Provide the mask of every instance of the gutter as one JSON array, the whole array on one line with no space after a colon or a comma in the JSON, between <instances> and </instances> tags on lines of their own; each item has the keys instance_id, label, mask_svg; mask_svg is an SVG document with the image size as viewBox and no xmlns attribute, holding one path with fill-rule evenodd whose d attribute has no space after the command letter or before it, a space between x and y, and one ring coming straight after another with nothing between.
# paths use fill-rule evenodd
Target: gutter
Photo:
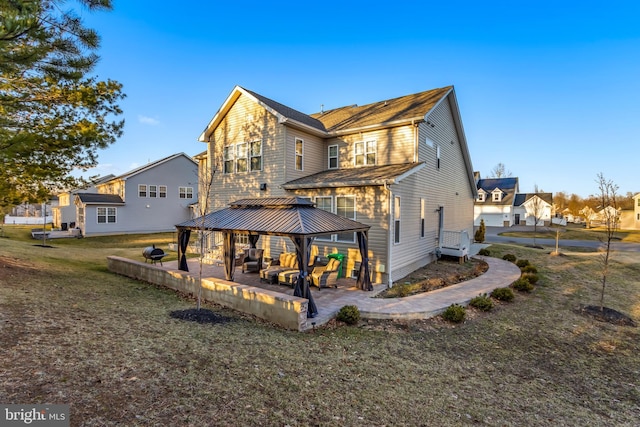
<instances>
[{"instance_id":1,"label":"gutter","mask_svg":"<svg viewBox=\"0 0 640 427\"><path fill-rule=\"evenodd\" d=\"M393 246L392 241L393 232L392 234L393 218L393 193L389 185L394 183L390 180L384 183L384 188L387 192L389 196L388 209L389 207L388 224L387 254L387 267L386 269L388 277L387 285L389 289L393 287L392 270L392 250Z\"/></svg>"}]
</instances>

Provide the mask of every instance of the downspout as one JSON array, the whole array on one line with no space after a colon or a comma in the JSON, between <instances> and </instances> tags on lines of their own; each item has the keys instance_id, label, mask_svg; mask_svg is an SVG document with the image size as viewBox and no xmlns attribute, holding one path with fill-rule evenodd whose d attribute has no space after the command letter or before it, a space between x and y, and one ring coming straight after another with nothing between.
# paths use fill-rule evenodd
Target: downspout
<instances>
[{"instance_id":1,"label":"downspout","mask_svg":"<svg viewBox=\"0 0 640 427\"><path fill-rule=\"evenodd\" d=\"M388 288L392 288L393 284L392 275L391 276L392 268L391 270L392 262L392 252L393 224L393 220L394 216L393 211L393 193L389 186L389 180L385 180L384 185L384 189L387 191L389 200L388 207L388 213L389 211L388 220L388 229L387 252L387 267L386 269L388 277Z\"/></svg>"}]
</instances>

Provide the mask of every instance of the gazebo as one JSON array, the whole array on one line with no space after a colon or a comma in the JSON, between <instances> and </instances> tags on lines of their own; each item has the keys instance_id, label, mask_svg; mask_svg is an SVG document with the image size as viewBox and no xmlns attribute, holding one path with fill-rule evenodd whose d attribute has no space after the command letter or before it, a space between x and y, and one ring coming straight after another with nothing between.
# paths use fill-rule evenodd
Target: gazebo
<instances>
[{"instance_id":1,"label":"gazebo","mask_svg":"<svg viewBox=\"0 0 640 427\"><path fill-rule=\"evenodd\" d=\"M233 282L235 269L235 235L248 235L249 245L255 248L260 236L265 235L288 237L292 240L296 249L297 260L300 271L294 290L294 296L305 298L309 300L307 317L313 317L318 313L309 288L307 266L310 260L311 245L315 237L335 233L354 232L357 236L357 240L362 260L356 284L360 289L368 291L373 290L370 278L368 251L368 232L370 226L314 207L313 203L307 199L299 197L244 199L231 203L228 207L176 225L178 232L179 270L188 271L186 253L191 231L215 231L223 233L225 279Z\"/></svg>"}]
</instances>

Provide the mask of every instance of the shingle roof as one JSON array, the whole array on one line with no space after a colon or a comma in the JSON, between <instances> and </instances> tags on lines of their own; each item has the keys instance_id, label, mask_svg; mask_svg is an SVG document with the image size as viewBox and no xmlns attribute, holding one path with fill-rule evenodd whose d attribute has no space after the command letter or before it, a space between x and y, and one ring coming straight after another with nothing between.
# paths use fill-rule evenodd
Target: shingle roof
<instances>
[{"instance_id":1,"label":"shingle roof","mask_svg":"<svg viewBox=\"0 0 640 427\"><path fill-rule=\"evenodd\" d=\"M552 193L519 193L515 195L514 206L520 206L533 197L537 196L545 202L551 205L553 200Z\"/></svg>"},{"instance_id":2,"label":"shingle roof","mask_svg":"<svg viewBox=\"0 0 640 427\"><path fill-rule=\"evenodd\" d=\"M108 205L119 204L124 205L124 201L122 199L119 195L110 194L90 193L77 193L76 195L82 203L89 204L110 204Z\"/></svg>"},{"instance_id":3,"label":"shingle roof","mask_svg":"<svg viewBox=\"0 0 640 427\"><path fill-rule=\"evenodd\" d=\"M512 177L508 177L506 178L490 178L478 180L477 185L478 190L482 189L490 195L496 188L503 192L503 198L499 201L494 201L491 196L487 197L484 202L474 202L478 205L512 205L518 186L518 178Z\"/></svg>"},{"instance_id":4,"label":"shingle roof","mask_svg":"<svg viewBox=\"0 0 640 427\"><path fill-rule=\"evenodd\" d=\"M230 207L176 225L177 228L199 229L203 228L215 231L230 231L242 234L247 233L286 236L299 235L314 236L330 234L338 232L363 231L369 230L370 226L334 214L314 207L307 199L295 198L243 199L230 204Z\"/></svg>"},{"instance_id":5,"label":"shingle roof","mask_svg":"<svg viewBox=\"0 0 640 427\"><path fill-rule=\"evenodd\" d=\"M329 132L333 132L401 121L422 118L432 109L452 90L453 86L449 86L413 94L360 106L347 106L313 114L310 116L320 121Z\"/></svg>"},{"instance_id":6,"label":"shingle roof","mask_svg":"<svg viewBox=\"0 0 640 427\"><path fill-rule=\"evenodd\" d=\"M407 163L405 164L398 164L339 169L328 170L284 183L281 187L287 190L300 189L323 188L382 185L396 182L423 167L425 163Z\"/></svg>"}]
</instances>

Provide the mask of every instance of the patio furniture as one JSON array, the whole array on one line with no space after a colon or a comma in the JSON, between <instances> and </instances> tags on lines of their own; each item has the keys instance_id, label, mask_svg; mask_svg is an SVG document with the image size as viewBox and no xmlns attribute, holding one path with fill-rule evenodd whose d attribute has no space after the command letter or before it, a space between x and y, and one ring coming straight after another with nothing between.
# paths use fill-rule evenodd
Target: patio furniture
<instances>
[{"instance_id":1,"label":"patio furniture","mask_svg":"<svg viewBox=\"0 0 640 427\"><path fill-rule=\"evenodd\" d=\"M341 265L341 261L337 259L333 258L329 260L326 266L320 266L314 268L310 275L311 284L312 284L320 289L323 287L332 287L337 288L337 281L339 270Z\"/></svg>"},{"instance_id":2,"label":"patio furniture","mask_svg":"<svg viewBox=\"0 0 640 427\"><path fill-rule=\"evenodd\" d=\"M297 270L289 270L281 271L278 275L278 283L281 285L286 285L292 287L294 287L298 279L300 271L296 269Z\"/></svg>"},{"instance_id":3,"label":"patio furniture","mask_svg":"<svg viewBox=\"0 0 640 427\"><path fill-rule=\"evenodd\" d=\"M263 258L263 249L251 248L246 250L244 256L242 264L242 272L253 271L259 272L262 268Z\"/></svg>"},{"instance_id":4,"label":"patio furniture","mask_svg":"<svg viewBox=\"0 0 640 427\"><path fill-rule=\"evenodd\" d=\"M295 253L290 253L284 252L279 255L278 261L274 261L271 265L266 268L260 270L260 277L262 281L266 281L267 283L274 284L278 282L278 276L280 272L290 270L297 269L297 261Z\"/></svg>"}]
</instances>

